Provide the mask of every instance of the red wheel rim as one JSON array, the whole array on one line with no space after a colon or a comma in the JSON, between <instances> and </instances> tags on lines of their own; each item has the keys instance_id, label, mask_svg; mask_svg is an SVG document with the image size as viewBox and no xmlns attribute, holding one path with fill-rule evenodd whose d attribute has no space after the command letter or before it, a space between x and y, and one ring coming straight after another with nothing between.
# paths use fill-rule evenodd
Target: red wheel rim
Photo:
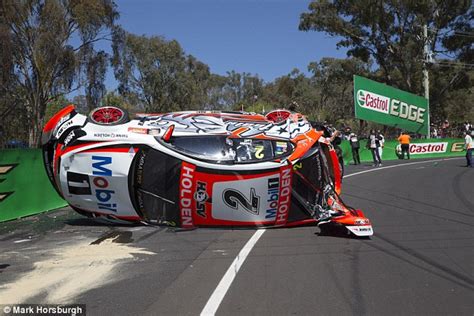
<instances>
[{"instance_id":1,"label":"red wheel rim","mask_svg":"<svg viewBox=\"0 0 474 316\"><path fill-rule=\"evenodd\" d=\"M291 114L292 113L286 110L274 110L266 115L266 119L275 123L280 123L286 120Z\"/></svg>"},{"instance_id":2,"label":"red wheel rim","mask_svg":"<svg viewBox=\"0 0 474 316\"><path fill-rule=\"evenodd\" d=\"M117 122L124 117L124 113L121 109L114 107L103 107L94 111L91 115L92 119L95 123L108 124L112 124Z\"/></svg>"}]
</instances>

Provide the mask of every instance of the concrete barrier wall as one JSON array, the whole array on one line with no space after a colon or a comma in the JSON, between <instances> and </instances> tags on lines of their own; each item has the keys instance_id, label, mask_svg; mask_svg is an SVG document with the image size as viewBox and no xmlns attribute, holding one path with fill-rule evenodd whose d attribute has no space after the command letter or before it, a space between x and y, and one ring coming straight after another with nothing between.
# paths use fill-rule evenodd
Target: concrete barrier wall
<instances>
[{"instance_id":1,"label":"concrete barrier wall","mask_svg":"<svg viewBox=\"0 0 474 316\"><path fill-rule=\"evenodd\" d=\"M43 164L42 153L40 149L8 149L4 150L0 150L0 222L40 213L46 211L62 207L67 204L56 192L47 177Z\"/></svg>"},{"instance_id":2,"label":"concrete barrier wall","mask_svg":"<svg viewBox=\"0 0 474 316\"><path fill-rule=\"evenodd\" d=\"M409 148L411 152L410 157L412 159L427 158L436 158L449 157L464 156L466 153L463 147L464 143L464 139L418 139L413 141ZM382 156L382 161L387 160L395 160L399 159L396 153L396 148L399 143L397 140L386 140ZM360 147L359 151L361 162L372 162L372 155L370 150L366 148L367 140L360 140ZM345 164L353 163L351 147L350 146L349 141L343 141L341 145L340 144L342 150Z\"/></svg>"}]
</instances>

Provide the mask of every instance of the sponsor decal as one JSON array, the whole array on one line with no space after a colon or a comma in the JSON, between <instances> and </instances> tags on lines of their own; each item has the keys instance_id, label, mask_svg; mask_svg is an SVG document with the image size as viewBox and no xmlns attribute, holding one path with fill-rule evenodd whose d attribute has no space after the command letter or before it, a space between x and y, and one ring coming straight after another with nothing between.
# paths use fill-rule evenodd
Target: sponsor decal
<instances>
[{"instance_id":1,"label":"sponsor decal","mask_svg":"<svg viewBox=\"0 0 474 316\"><path fill-rule=\"evenodd\" d=\"M139 188L143 185L143 176L144 166L146 155L147 154L143 151L140 156L138 161L138 165L136 175L136 181ZM144 200L142 192L139 190L137 190L137 201L139 209L143 212L144 208Z\"/></svg>"},{"instance_id":2,"label":"sponsor decal","mask_svg":"<svg viewBox=\"0 0 474 316\"><path fill-rule=\"evenodd\" d=\"M239 203L244 210L252 214L257 215L259 214L260 196L256 195L255 188L250 188L250 197L248 200L240 191L232 189L227 189L223 191L223 199L225 204L234 209L238 210Z\"/></svg>"},{"instance_id":3,"label":"sponsor decal","mask_svg":"<svg viewBox=\"0 0 474 316\"><path fill-rule=\"evenodd\" d=\"M90 195L92 194L89 176L85 174L76 173L72 172L67 172L67 180L68 190L70 194L79 195Z\"/></svg>"},{"instance_id":4,"label":"sponsor decal","mask_svg":"<svg viewBox=\"0 0 474 316\"><path fill-rule=\"evenodd\" d=\"M101 132L103 133L94 133L94 137L101 138L128 138L128 134L114 133L107 133Z\"/></svg>"},{"instance_id":5,"label":"sponsor decal","mask_svg":"<svg viewBox=\"0 0 474 316\"><path fill-rule=\"evenodd\" d=\"M282 155L288 151L288 143L286 142L277 141L276 144L275 151L275 155L278 156L278 155Z\"/></svg>"},{"instance_id":6,"label":"sponsor decal","mask_svg":"<svg viewBox=\"0 0 474 316\"><path fill-rule=\"evenodd\" d=\"M369 225L365 225L367 226L346 226L347 229L353 233L358 236L369 236L373 235L373 230L371 226Z\"/></svg>"},{"instance_id":7,"label":"sponsor decal","mask_svg":"<svg viewBox=\"0 0 474 316\"><path fill-rule=\"evenodd\" d=\"M66 137L64 141L64 145L67 146L76 135L74 130L70 132Z\"/></svg>"},{"instance_id":8,"label":"sponsor decal","mask_svg":"<svg viewBox=\"0 0 474 316\"><path fill-rule=\"evenodd\" d=\"M292 165L281 168L280 179L280 184L279 201L276 221L274 225L285 225L288 217L291 200L291 193L292 171Z\"/></svg>"},{"instance_id":9,"label":"sponsor decal","mask_svg":"<svg viewBox=\"0 0 474 316\"><path fill-rule=\"evenodd\" d=\"M205 203L208 199L209 197L207 191L207 183L205 182L197 181L196 186L196 191L194 194L194 198L196 207L196 211L198 215L204 218L206 218L206 207Z\"/></svg>"},{"instance_id":10,"label":"sponsor decal","mask_svg":"<svg viewBox=\"0 0 474 316\"><path fill-rule=\"evenodd\" d=\"M390 98L367 91L362 89L357 91L357 102L359 106L371 110L384 113L389 113L389 104Z\"/></svg>"},{"instance_id":11,"label":"sponsor decal","mask_svg":"<svg viewBox=\"0 0 474 316\"><path fill-rule=\"evenodd\" d=\"M115 191L109 188L110 184L106 177L112 177L112 172L106 165L112 164L112 157L100 156L92 156L92 173L95 177L92 178L92 182L94 185L94 193L96 198L98 202L97 205L99 209L112 211L117 213L117 204L112 202L114 198Z\"/></svg>"},{"instance_id":12,"label":"sponsor decal","mask_svg":"<svg viewBox=\"0 0 474 316\"><path fill-rule=\"evenodd\" d=\"M267 201L266 213L265 218L268 219L275 219L277 214L280 189L280 179L279 177L276 177L268 179L267 188L268 188Z\"/></svg>"},{"instance_id":13,"label":"sponsor decal","mask_svg":"<svg viewBox=\"0 0 474 316\"><path fill-rule=\"evenodd\" d=\"M426 121L424 117L426 109L412 105L394 98L391 98L361 89L357 91L356 98L357 104L361 107L370 110L388 114L422 124Z\"/></svg>"},{"instance_id":14,"label":"sponsor decal","mask_svg":"<svg viewBox=\"0 0 474 316\"><path fill-rule=\"evenodd\" d=\"M410 105L402 101L395 99L391 99L390 113L391 115L401 117L399 118L407 119L414 122L421 123L421 124L425 122L424 115L426 109L420 108L414 105Z\"/></svg>"},{"instance_id":15,"label":"sponsor decal","mask_svg":"<svg viewBox=\"0 0 474 316\"><path fill-rule=\"evenodd\" d=\"M451 152L460 152L464 151L464 143L460 142L456 142L458 143L453 143L451 147Z\"/></svg>"},{"instance_id":16,"label":"sponsor decal","mask_svg":"<svg viewBox=\"0 0 474 316\"><path fill-rule=\"evenodd\" d=\"M57 133L57 138L59 138L73 123L72 119L71 121L69 121L63 124L59 129Z\"/></svg>"},{"instance_id":17,"label":"sponsor decal","mask_svg":"<svg viewBox=\"0 0 474 316\"><path fill-rule=\"evenodd\" d=\"M192 216L192 208L191 210L193 199L193 181L195 170L195 166L189 163L183 162L181 169L180 182L179 197L180 201L179 206L180 206L181 222L181 226L185 228L189 228L194 226Z\"/></svg>"},{"instance_id":18,"label":"sponsor decal","mask_svg":"<svg viewBox=\"0 0 474 316\"><path fill-rule=\"evenodd\" d=\"M128 128L128 132L136 133L141 134L148 134L148 129L146 128L130 127Z\"/></svg>"},{"instance_id":19,"label":"sponsor decal","mask_svg":"<svg viewBox=\"0 0 474 316\"><path fill-rule=\"evenodd\" d=\"M63 123L71 118L71 116L72 115L68 114L67 115L63 117L58 121L57 126L59 126L63 124Z\"/></svg>"},{"instance_id":20,"label":"sponsor decal","mask_svg":"<svg viewBox=\"0 0 474 316\"><path fill-rule=\"evenodd\" d=\"M112 163L112 157L100 156L92 156L93 164L92 162L93 171L93 175L112 176L112 171L106 167L104 166Z\"/></svg>"},{"instance_id":21,"label":"sponsor decal","mask_svg":"<svg viewBox=\"0 0 474 316\"><path fill-rule=\"evenodd\" d=\"M4 176L10 172L16 167L19 165L16 163L14 164L6 164L0 165L0 176ZM14 194L14 191L11 191L7 192L0 192L0 202L3 202L7 198L13 194ZM5 178L0 178L0 183L6 180Z\"/></svg>"},{"instance_id":22,"label":"sponsor decal","mask_svg":"<svg viewBox=\"0 0 474 316\"><path fill-rule=\"evenodd\" d=\"M414 143L410 144L409 150L410 154L417 155L415 154L420 154L441 153L445 153L447 149L448 145L448 142L439 142L437 143Z\"/></svg>"}]
</instances>

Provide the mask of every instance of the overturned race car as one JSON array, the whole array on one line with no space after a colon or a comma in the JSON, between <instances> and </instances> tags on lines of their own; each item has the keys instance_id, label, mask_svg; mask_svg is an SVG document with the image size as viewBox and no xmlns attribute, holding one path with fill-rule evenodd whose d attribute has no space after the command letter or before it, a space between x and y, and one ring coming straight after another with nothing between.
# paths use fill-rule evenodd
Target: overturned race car
<instances>
[{"instance_id":1,"label":"overturned race car","mask_svg":"<svg viewBox=\"0 0 474 316\"><path fill-rule=\"evenodd\" d=\"M43 155L48 176L59 194L80 214L93 217L103 217L116 220L137 221L152 224L165 224L185 228L204 226L224 227L286 227L311 224L344 226L356 236L369 236L373 234L371 223L360 211L345 205L339 195L341 187L341 173L336 152L321 131L315 130L303 115L285 110L276 110L264 115L241 112L181 112L162 114L142 114L130 120L127 112L117 107L101 107L86 116L76 112L74 106L70 105L58 112L43 128Z\"/></svg>"}]
</instances>

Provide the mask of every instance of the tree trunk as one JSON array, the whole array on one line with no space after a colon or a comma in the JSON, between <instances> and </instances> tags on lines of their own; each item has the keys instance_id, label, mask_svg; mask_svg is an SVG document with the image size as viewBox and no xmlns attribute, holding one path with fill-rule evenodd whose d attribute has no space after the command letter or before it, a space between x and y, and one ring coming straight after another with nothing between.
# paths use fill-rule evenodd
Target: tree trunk
<instances>
[{"instance_id":1,"label":"tree trunk","mask_svg":"<svg viewBox=\"0 0 474 316\"><path fill-rule=\"evenodd\" d=\"M37 100L34 104L31 117L31 121L28 127L29 131L29 148L41 148L41 141L42 131L44 124L44 118L46 106L46 102L42 100Z\"/></svg>"}]
</instances>

